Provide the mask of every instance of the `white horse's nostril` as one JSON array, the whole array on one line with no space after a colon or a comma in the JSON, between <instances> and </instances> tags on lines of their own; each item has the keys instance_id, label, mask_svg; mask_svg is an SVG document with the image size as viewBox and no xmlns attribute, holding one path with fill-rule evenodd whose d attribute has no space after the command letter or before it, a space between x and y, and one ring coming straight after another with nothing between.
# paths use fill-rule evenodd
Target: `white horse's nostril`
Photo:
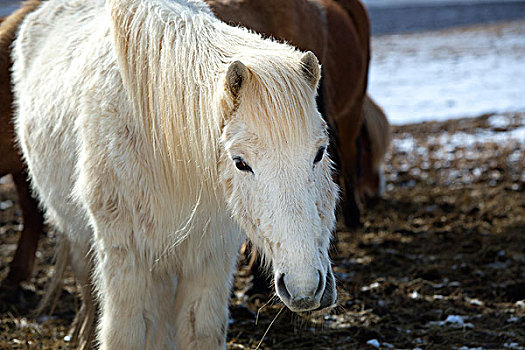
<instances>
[{"instance_id":1,"label":"white horse's nostril","mask_svg":"<svg viewBox=\"0 0 525 350\"><path fill-rule=\"evenodd\" d=\"M288 300L291 299L291 296L285 284L284 279L285 274L284 273L280 275L277 282L277 288L278 292L282 299Z\"/></svg>"},{"instance_id":2,"label":"white horse's nostril","mask_svg":"<svg viewBox=\"0 0 525 350\"><path fill-rule=\"evenodd\" d=\"M289 282L289 288L286 286L285 273L276 275L276 282L275 286L278 295L281 299L289 308L292 312L303 312L316 309L320 306L325 290L326 284L322 274L318 269L318 283L316 287L313 279L308 282L310 283L303 284L296 281ZM289 279L291 275L287 275Z\"/></svg>"},{"instance_id":3,"label":"white horse's nostril","mask_svg":"<svg viewBox=\"0 0 525 350\"><path fill-rule=\"evenodd\" d=\"M318 270L318 280L319 278L318 286L315 292L314 296L316 299L321 297L324 291L324 282L322 274L320 270Z\"/></svg>"}]
</instances>

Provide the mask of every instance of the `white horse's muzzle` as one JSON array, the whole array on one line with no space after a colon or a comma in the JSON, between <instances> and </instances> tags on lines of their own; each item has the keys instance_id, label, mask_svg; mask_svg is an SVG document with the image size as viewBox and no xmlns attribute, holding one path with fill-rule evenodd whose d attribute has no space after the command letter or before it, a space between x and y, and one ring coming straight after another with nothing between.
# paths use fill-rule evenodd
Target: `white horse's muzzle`
<instances>
[{"instance_id":1,"label":"white horse's muzzle","mask_svg":"<svg viewBox=\"0 0 525 350\"><path fill-rule=\"evenodd\" d=\"M275 286L277 293L280 298L289 309L294 312L303 312L316 310L320 310L333 305L336 299L335 281L330 265L327 270L326 276L322 274L320 270L317 270L317 277L311 278L298 280L293 278L291 274L281 273L276 274L275 282Z\"/></svg>"}]
</instances>

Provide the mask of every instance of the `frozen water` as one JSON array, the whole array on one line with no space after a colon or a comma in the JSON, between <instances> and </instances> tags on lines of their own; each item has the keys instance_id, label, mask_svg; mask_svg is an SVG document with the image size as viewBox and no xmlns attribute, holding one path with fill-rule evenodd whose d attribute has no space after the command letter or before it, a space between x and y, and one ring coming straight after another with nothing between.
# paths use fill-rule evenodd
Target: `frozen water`
<instances>
[{"instance_id":1,"label":"frozen water","mask_svg":"<svg viewBox=\"0 0 525 350\"><path fill-rule=\"evenodd\" d=\"M497 114L499 115L494 115L488 118L488 122L491 127L496 129L509 127L508 126L510 125L510 121L508 117L504 115L501 115Z\"/></svg>"},{"instance_id":2,"label":"frozen water","mask_svg":"<svg viewBox=\"0 0 525 350\"><path fill-rule=\"evenodd\" d=\"M472 323L465 323L463 317L464 319L464 316L454 315L450 315L443 321L433 321L429 322L430 325L445 326L455 327L460 328L472 328L474 327Z\"/></svg>"},{"instance_id":3,"label":"frozen water","mask_svg":"<svg viewBox=\"0 0 525 350\"><path fill-rule=\"evenodd\" d=\"M433 120L444 120L457 117L476 116L485 113L525 111L525 20L500 25L400 35L386 35L372 38L372 58L369 79L369 92L385 110L392 124L402 124Z\"/></svg>"},{"instance_id":4,"label":"frozen water","mask_svg":"<svg viewBox=\"0 0 525 350\"><path fill-rule=\"evenodd\" d=\"M372 346L376 348L380 348L380 342L376 339L372 339L367 341L367 344Z\"/></svg>"},{"instance_id":5,"label":"frozen water","mask_svg":"<svg viewBox=\"0 0 525 350\"><path fill-rule=\"evenodd\" d=\"M461 316L455 315L449 315L445 321L443 322L447 323L456 324L463 326L465 324L463 319Z\"/></svg>"}]
</instances>

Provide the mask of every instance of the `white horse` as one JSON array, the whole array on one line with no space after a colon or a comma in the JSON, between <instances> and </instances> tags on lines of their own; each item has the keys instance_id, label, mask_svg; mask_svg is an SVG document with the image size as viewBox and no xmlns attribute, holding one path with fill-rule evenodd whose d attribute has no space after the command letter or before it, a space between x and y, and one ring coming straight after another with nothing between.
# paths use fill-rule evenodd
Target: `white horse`
<instances>
[{"instance_id":1,"label":"white horse","mask_svg":"<svg viewBox=\"0 0 525 350\"><path fill-rule=\"evenodd\" d=\"M331 163L326 153L328 142L326 126L315 106L315 95L320 73L318 62L312 53L302 53L289 46L265 39L244 29L231 27L217 20L203 1L133 0L95 0L48 0L24 21L14 47L14 86L17 108L16 129L34 187L46 211L47 218L70 242L73 268L81 283L89 284L91 264L95 266L94 276L101 315L98 333L100 349L224 349L228 317L228 301L237 254L243 230L272 263L277 294L292 311L307 311L331 306L337 298L328 250L338 190L331 177Z\"/></svg>"}]
</instances>

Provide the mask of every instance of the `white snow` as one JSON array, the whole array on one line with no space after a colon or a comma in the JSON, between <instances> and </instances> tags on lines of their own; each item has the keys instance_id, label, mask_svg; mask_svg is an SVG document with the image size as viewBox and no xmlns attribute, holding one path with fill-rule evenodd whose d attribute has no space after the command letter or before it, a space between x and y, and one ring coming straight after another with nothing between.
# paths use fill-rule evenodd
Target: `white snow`
<instances>
[{"instance_id":1,"label":"white snow","mask_svg":"<svg viewBox=\"0 0 525 350\"><path fill-rule=\"evenodd\" d=\"M462 326L465 324L463 319L461 316L453 315L449 315L445 321L443 322L446 323L457 324Z\"/></svg>"},{"instance_id":2,"label":"white snow","mask_svg":"<svg viewBox=\"0 0 525 350\"><path fill-rule=\"evenodd\" d=\"M464 319L466 317L464 316L454 315L450 315L443 321L433 321L429 322L430 325L439 326L448 326L458 328L472 328L475 326L471 323L466 323Z\"/></svg>"},{"instance_id":3,"label":"white snow","mask_svg":"<svg viewBox=\"0 0 525 350\"><path fill-rule=\"evenodd\" d=\"M496 114L489 117L487 121L491 127L496 129L501 128L506 128L510 125L510 121L508 117L504 115L502 115Z\"/></svg>"},{"instance_id":4,"label":"white snow","mask_svg":"<svg viewBox=\"0 0 525 350\"><path fill-rule=\"evenodd\" d=\"M368 286L365 286L360 289L363 291L368 291L379 287L381 285L377 282L374 282Z\"/></svg>"},{"instance_id":5,"label":"white snow","mask_svg":"<svg viewBox=\"0 0 525 350\"><path fill-rule=\"evenodd\" d=\"M466 297L465 299L469 304L477 306L483 306L484 304L484 302L476 298L472 298Z\"/></svg>"},{"instance_id":6,"label":"white snow","mask_svg":"<svg viewBox=\"0 0 525 350\"><path fill-rule=\"evenodd\" d=\"M372 58L369 79L369 93L384 108L392 124L402 124L433 120L444 120L458 117L475 116L485 113L525 111L525 21L517 21L504 24L498 24L480 27L398 35L387 35L372 38Z\"/></svg>"},{"instance_id":7,"label":"white snow","mask_svg":"<svg viewBox=\"0 0 525 350\"><path fill-rule=\"evenodd\" d=\"M451 161L457 157L462 157L468 160L474 160L484 155L482 155L475 150L478 145L489 144L512 144L516 146L516 150L510 153L507 158L508 164L519 162L523 162L524 155L522 149L525 144L525 118L514 118L513 123L508 117L501 115L496 115L495 118L488 118L489 124L496 130L503 128L508 131L503 132L490 129L482 129L472 130L472 134L462 131L451 133L444 131L435 135L430 135L423 139L418 141L411 135L406 133L398 135L394 138L392 144L393 152L401 152L409 155L416 154L425 160L421 163L421 169L428 169L430 165L428 162L428 158L440 159L447 161ZM410 169L408 164L403 163L398 165L396 170L401 171L410 171L412 175L419 176L420 169ZM479 177L484 172L480 169L476 168L472 170L473 177ZM434 146L439 146L432 150ZM455 154L459 150L460 154Z\"/></svg>"},{"instance_id":8,"label":"white snow","mask_svg":"<svg viewBox=\"0 0 525 350\"><path fill-rule=\"evenodd\" d=\"M0 210L5 210L10 208L13 207L14 203L10 200L6 200L4 201L0 201Z\"/></svg>"},{"instance_id":9,"label":"white snow","mask_svg":"<svg viewBox=\"0 0 525 350\"><path fill-rule=\"evenodd\" d=\"M420 293L419 295L418 291L414 291L410 293L409 296L412 299L418 299L420 297Z\"/></svg>"},{"instance_id":10,"label":"white snow","mask_svg":"<svg viewBox=\"0 0 525 350\"><path fill-rule=\"evenodd\" d=\"M372 346L376 348L380 348L380 342L376 339L372 339L367 341L367 344Z\"/></svg>"},{"instance_id":11,"label":"white snow","mask_svg":"<svg viewBox=\"0 0 525 350\"><path fill-rule=\"evenodd\" d=\"M473 134L463 132L459 132L451 134L444 132L439 136L430 136L428 139L429 144L439 144L446 146L444 150L450 152L459 147L464 147L468 148L477 144L488 143L505 143L512 140L521 143L525 143L525 126L521 126L511 131L503 133L483 130Z\"/></svg>"}]
</instances>

